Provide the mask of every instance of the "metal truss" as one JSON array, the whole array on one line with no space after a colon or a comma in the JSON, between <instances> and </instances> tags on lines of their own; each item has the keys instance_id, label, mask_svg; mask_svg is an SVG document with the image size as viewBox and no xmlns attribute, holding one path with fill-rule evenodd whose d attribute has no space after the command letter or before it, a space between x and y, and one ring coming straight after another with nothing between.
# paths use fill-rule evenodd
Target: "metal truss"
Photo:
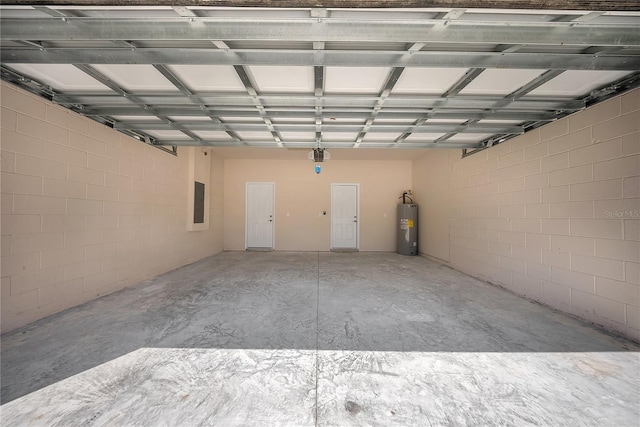
<instances>
[{"instance_id":1,"label":"metal truss","mask_svg":"<svg viewBox=\"0 0 640 427\"><path fill-rule=\"evenodd\" d=\"M631 88L640 86L640 13L628 12L625 19L606 20L606 12L549 10L542 19L540 13L500 10L499 19L464 19L477 12L465 9L423 9L350 11L350 18L328 7L295 10L273 9L261 16L241 7L231 16L216 16L217 8L196 5L171 7L174 16L127 16L128 9L114 6L115 15L86 6L57 6L37 5L30 9L0 6L0 12L20 10L20 15L2 14L0 20L0 59L2 63L2 78L134 137L158 145L309 147L321 145L328 147L420 148L437 147L463 148L467 154L498 143ZM566 72L576 70L625 71L626 76L580 96L532 96L531 92ZM106 87L104 92L59 90L15 69L15 64L71 64ZM292 66L313 68L313 85L307 93L263 93L250 72L253 66ZM326 67L377 67L386 70L386 77L376 94L327 92ZM240 92L211 92L195 90L173 69L174 65L218 65L232 67L245 90ZM101 64L151 64L176 90L172 91L148 91L124 88L96 69ZM467 70L458 80L440 94L402 94L395 91L398 82L410 68L455 68ZM491 93L482 96L465 94L465 89L489 69L537 70L539 75L507 95ZM463 142L453 137L466 134L492 135L480 141ZM153 138L153 131L179 131L183 138ZM216 141L199 136L200 131L222 132L225 138ZM269 139L248 139L240 137L241 132L265 132ZM287 133L310 136L289 140ZM387 139L377 136L396 135Z\"/></svg>"}]
</instances>

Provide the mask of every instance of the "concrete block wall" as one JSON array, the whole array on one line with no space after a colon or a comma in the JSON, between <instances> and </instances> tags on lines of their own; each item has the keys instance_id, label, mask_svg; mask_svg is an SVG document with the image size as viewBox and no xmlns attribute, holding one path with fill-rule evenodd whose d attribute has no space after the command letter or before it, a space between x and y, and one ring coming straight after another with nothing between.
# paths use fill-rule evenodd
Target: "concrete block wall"
<instances>
[{"instance_id":1,"label":"concrete block wall","mask_svg":"<svg viewBox=\"0 0 640 427\"><path fill-rule=\"evenodd\" d=\"M177 157L147 145L3 82L1 88L1 221L1 309L2 331L6 332L38 319L109 293L222 250L223 161L212 155L210 191L210 227L208 231L186 232L188 156L184 149L179 151Z\"/></svg>"},{"instance_id":2,"label":"concrete block wall","mask_svg":"<svg viewBox=\"0 0 640 427\"><path fill-rule=\"evenodd\" d=\"M459 151L429 153L414 162L414 190L418 203L442 214L421 217L420 244L425 254L448 261L453 267L638 340L640 333L640 89L614 98L461 160ZM448 229L448 242L433 245L438 229ZM448 192L433 186L434 181L448 186Z\"/></svg>"}]
</instances>

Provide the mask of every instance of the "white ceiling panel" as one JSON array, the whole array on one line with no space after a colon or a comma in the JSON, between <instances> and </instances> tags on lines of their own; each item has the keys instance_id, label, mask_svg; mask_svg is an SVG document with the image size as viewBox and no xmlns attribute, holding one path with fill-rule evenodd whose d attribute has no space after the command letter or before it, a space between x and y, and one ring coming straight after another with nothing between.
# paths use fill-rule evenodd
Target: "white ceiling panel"
<instances>
[{"instance_id":1,"label":"white ceiling panel","mask_svg":"<svg viewBox=\"0 0 640 427\"><path fill-rule=\"evenodd\" d=\"M323 140L326 141L355 141L359 133L355 132L323 132Z\"/></svg>"},{"instance_id":2,"label":"white ceiling panel","mask_svg":"<svg viewBox=\"0 0 640 427\"><path fill-rule=\"evenodd\" d=\"M169 116L168 118L173 121L178 122L185 122L202 121L204 122L213 120L210 117L206 116Z\"/></svg>"},{"instance_id":3,"label":"white ceiling panel","mask_svg":"<svg viewBox=\"0 0 640 427\"><path fill-rule=\"evenodd\" d=\"M417 93L432 94L443 94L460 78L467 72L467 68L407 68L401 75L391 93L406 94L413 94Z\"/></svg>"},{"instance_id":4,"label":"white ceiling panel","mask_svg":"<svg viewBox=\"0 0 640 427\"><path fill-rule=\"evenodd\" d=\"M104 91L109 92L112 90L107 87L74 66L66 64L11 64L11 68L19 72L21 72L59 91Z\"/></svg>"},{"instance_id":5,"label":"white ceiling panel","mask_svg":"<svg viewBox=\"0 0 640 427\"><path fill-rule=\"evenodd\" d=\"M129 116L113 115L112 118L118 121L127 122L161 122L161 119L155 116Z\"/></svg>"},{"instance_id":6,"label":"white ceiling panel","mask_svg":"<svg viewBox=\"0 0 640 427\"><path fill-rule=\"evenodd\" d=\"M425 141L432 142L445 134L441 133L413 133L406 138L405 141L410 142Z\"/></svg>"},{"instance_id":7,"label":"white ceiling panel","mask_svg":"<svg viewBox=\"0 0 640 427\"><path fill-rule=\"evenodd\" d=\"M129 91L139 90L140 91L179 91L176 87L151 65L125 64L106 64L102 65L93 65L92 67L99 71L121 87Z\"/></svg>"},{"instance_id":8,"label":"white ceiling panel","mask_svg":"<svg viewBox=\"0 0 640 427\"><path fill-rule=\"evenodd\" d=\"M302 142L315 142L315 132L280 132L281 137L282 135L283 142L289 143Z\"/></svg>"},{"instance_id":9,"label":"white ceiling panel","mask_svg":"<svg viewBox=\"0 0 640 427\"><path fill-rule=\"evenodd\" d=\"M313 93L314 89L314 72L313 67L281 66L250 66L249 69L255 81L258 86L257 90L264 92L298 93L303 92Z\"/></svg>"},{"instance_id":10,"label":"white ceiling panel","mask_svg":"<svg viewBox=\"0 0 640 427\"><path fill-rule=\"evenodd\" d=\"M459 93L467 95L482 95L491 94L506 95L513 92L542 74L546 70L506 69L488 69L483 72Z\"/></svg>"},{"instance_id":11,"label":"white ceiling panel","mask_svg":"<svg viewBox=\"0 0 640 427\"><path fill-rule=\"evenodd\" d=\"M182 132L178 131L170 130L154 130L145 132L154 137L159 139L182 140L190 140L191 138Z\"/></svg>"},{"instance_id":12,"label":"white ceiling panel","mask_svg":"<svg viewBox=\"0 0 640 427\"><path fill-rule=\"evenodd\" d=\"M224 141L231 141L234 139L230 135L225 132L221 131L193 131L197 136L205 140Z\"/></svg>"},{"instance_id":13,"label":"white ceiling panel","mask_svg":"<svg viewBox=\"0 0 640 427\"><path fill-rule=\"evenodd\" d=\"M276 118L272 119L272 123L277 124L288 123L293 122L303 124L311 124L315 123L315 119L311 118L289 117L291 118Z\"/></svg>"},{"instance_id":14,"label":"white ceiling panel","mask_svg":"<svg viewBox=\"0 0 640 427\"><path fill-rule=\"evenodd\" d=\"M222 122L245 123L264 123L264 119L260 117L245 117L225 116L218 116L218 117Z\"/></svg>"},{"instance_id":15,"label":"white ceiling panel","mask_svg":"<svg viewBox=\"0 0 640 427\"><path fill-rule=\"evenodd\" d=\"M325 93L357 93L378 94L382 87L390 72L389 68L379 67L381 68L367 67L327 67L325 79Z\"/></svg>"},{"instance_id":16,"label":"white ceiling panel","mask_svg":"<svg viewBox=\"0 0 640 427\"><path fill-rule=\"evenodd\" d=\"M404 124L411 125L415 123L416 119L412 118L404 119L395 119L381 118L377 118L373 121L375 125L383 125L387 124L391 125Z\"/></svg>"},{"instance_id":17,"label":"white ceiling panel","mask_svg":"<svg viewBox=\"0 0 640 427\"><path fill-rule=\"evenodd\" d=\"M235 133L244 140L274 141L273 135L267 131L236 131Z\"/></svg>"},{"instance_id":18,"label":"white ceiling panel","mask_svg":"<svg viewBox=\"0 0 640 427\"><path fill-rule=\"evenodd\" d=\"M364 125L366 121L364 120L360 120L352 118L332 117L327 118L329 119L324 119L323 123L328 125L335 124L341 124L360 125Z\"/></svg>"},{"instance_id":19,"label":"white ceiling panel","mask_svg":"<svg viewBox=\"0 0 640 427\"><path fill-rule=\"evenodd\" d=\"M168 66L176 75L184 83L192 90L197 91L211 91L234 92L246 92L246 89L232 66L220 65L174 65Z\"/></svg>"},{"instance_id":20,"label":"white ceiling panel","mask_svg":"<svg viewBox=\"0 0 640 427\"><path fill-rule=\"evenodd\" d=\"M604 71L588 70L569 70L547 83L530 92L529 96L548 96L552 95L573 96L580 96L588 94L592 90L597 89L606 84L612 82L621 78L628 74L627 72Z\"/></svg>"},{"instance_id":21,"label":"white ceiling panel","mask_svg":"<svg viewBox=\"0 0 640 427\"><path fill-rule=\"evenodd\" d=\"M462 124L467 120L463 119L442 119L438 118L436 119L429 119L427 122L428 125L453 125Z\"/></svg>"},{"instance_id":22,"label":"white ceiling panel","mask_svg":"<svg viewBox=\"0 0 640 427\"><path fill-rule=\"evenodd\" d=\"M380 141L394 142L396 138L400 136L402 132L392 133L374 132L370 132L365 135L363 142Z\"/></svg>"}]
</instances>

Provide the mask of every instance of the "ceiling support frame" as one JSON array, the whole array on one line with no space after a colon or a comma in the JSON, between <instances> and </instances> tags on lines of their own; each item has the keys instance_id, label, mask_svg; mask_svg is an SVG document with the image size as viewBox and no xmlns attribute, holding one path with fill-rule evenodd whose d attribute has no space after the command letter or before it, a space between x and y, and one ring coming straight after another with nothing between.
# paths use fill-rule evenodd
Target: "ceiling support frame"
<instances>
[{"instance_id":1,"label":"ceiling support frame","mask_svg":"<svg viewBox=\"0 0 640 427\"><path fill-rule=\"evenodd\" d=\"M489 96L460 96L453 98L445 98L438 96L415 96L393 95L386 98L384 108L441 108L464 109L522 109L536 111L546 111L558 109L580 110L585 107L583 101L569 99L564 100L539 98L523 99L515 100L503 107L505 97ZM220 107L250 107L255 106L255 97L259 98L262 108L285 107L291 108L300 107L316 107L316 96L304 94L269 94L255 95L235 93L231 94L206 92L193 92L207 105L214 105ZM52 101L62 104L84 104L88 103L98 106L119 106L131 104L125 96L100 93L81 93L75 92L55 95ZM324 95L323 107L342 107L372 109L382 98L375 95ZM192 105L191 101L182 94L162 92L137 92L126 95L134 96L144 105L149 104L171 106Z\"/></svg>"},{"instance_id":2,"label":"ceiling support frame","mask_svg":"<svg viewBox=\"0 0 640 427\"><path fill-rule=\"evenodd\" d=\"M409 54L405 51L319 50L230 49L176 48L115 47L111 48L79 47L68 48L58 47L35 46L4 47L0 53L1 62L8 63L63 64L69 63L88 64L170 64L248 66L263 65L358 67L420 67L437 68L441 67L533 69L558 69L625 70L634 71L640 68L640 55L622 55L604 48L595 53L512 52L436 51L421 50ZM42 43L37 39L25 39L33 43Z\"/></svg>"},{"instance_id":3,"label":"ceiling support frame","mask_svg":"<svg viewBox=\"0 0 640 427\"><path fill-rule=\"evenodd\" d=\"M467 86L485 70L485 68L471 68L455 83L442 95L442 97L448 99L455 96ZM435 112L439 109L435 108L423 117L414 122L414 126L421 126L434 116ZM406 140L412 133L411 130L403 133L398 137L396 138L395 143L398 144Z\"/></svg>"},{"instance_id":4,"label":"ceiling support frame","mask_svg":"<svg viewBox=\"0 0 640 427\"><path fill-rule=\"evenodd\" d=\"M373 108L370 115L366 120L364 126L362 126L362 130L358 133L353 147L356 148L363 142L364 138L371 128L380 111L383 107L385 102L389 97L393 88L394 88L405 69L404 67L394 67L389 73L382 90L379 95L379 99Z\"/></svg>"},{"instance_id":5,"label":"ceiling support frame","mask_svg":"<svg viewBox=\"0 0 640 427\"><path fill-rule=\"evenodd\" d=\"M260 116L263 120L265 124L278 146L282 147L282 137L277 130L276 131L271 120L266 114L264 107L260 98L255 88L255 86L247 70L242 65L234 65L234 69L247 91Z\"/></svg>"},{"instance_id":6,"label":"ceiling support frame","mask_svg":"<svg viewBox=\"0 0 640 427\"><path fill-rule=\"evenodd\" d=\"M154 68L157 70L179 90L184 95L191 99L194 104L198 106L200 110L210 118L213 123L220 125L224 123L220 119L209 111L200 98L193 94L193 93L179 78L173 74L166 65L160 64L154 64ZM229 136L236 141L241 141L240 137L232 131L226 131Z\"/></svg>"},{"instance_id":7,"label":"ceiling support frame","mask_svg":"<svg viewBox=\"0 0 640 427\"><path fill-rule=\"evenodd\" d=\"M568 10L478 10L460 1L443 8L379 10L333 9L321 0L310 7L290 9L269 8L268 14L245 8L219 9L210 3L150 6L151 14L128 13L125 6L98 9L80 3L75 7L34 2L30 8L0 5L0 54L2 78L124 133L153 144L236 146L305 147L309 146L391 148L437 147L477 149L494 145L640 84L640 13ZM274 74L252 75L252 66L299 67L300 77L313 70L303 92L296 86L278 93L265 90ZM159 82L166 90L140 90L136 79L128 80L123 67L109 69L108 65L151 65L167 80ZM473 88L483 96L468 95L465 89L487 70L504 70L506 91L482 78ZM591 74L572 73L576 81L561 89L552 84L531 92L567 71L602 71ZM197 90L218 72L232 92ZM82 70L63 76L67 69L46 65L62 64ZM458 68L456 83L441 68ZM153 72L150 67L138 67L140 73ZM527 75L539 75L523 85ZM352 77L362 69L363 80ZM104 75L98 71L100 63L105 65ZM400 78L402 91L394 90ZM421 75L434 81L426 85ZM609 82L599 87L593 81ZM193 67L173 68L173 64Z\"/></svg>"},{"instance_id":8,"label":"ceiling support frame","mask_svg":"<svg viewBox=\"0 0 640 427\"><path fill-rule=\"evenodd\" d=\"M311 42L339 42L345 40L356 42L407 42L477 44L499 44L508 39L511 44L544 45L603 46L640 45L640 35L635 24L597 24L590 22L502 22L427 19L387 20L380 19L357 22L348 19L326 18L270 19L266 18L237 19L233 20L207 17L169 18L123 18L119 19L72 17L61 19L36 17L23 19L0 18L3 38L9 40L39 40L43 41L80 40L227 40L293 40Z\"/></svg>"},{"instance_id":9,"label":"ceiling support frame","mask_svg":"<svg viewBox=\"0 0 640 427\"><path fill-rule=\"evenodd\" d=\"M268 7L289 8L293 7L320 8L420 8L450 8L453 4L458 8L498 8L521 9L535 9L540 7L540 0L401 0L280 0L275 3L271 0L181 0L180 4L193 8L226 7ZM638 3L632 0L613 0L604 2L600 0L549 0L544 3L549 9L577 11L584 10L602 10L606 11L627 10L638 10ZM49 5L51 0L8 0L4 4L13 5ZM93 0L57 0L56 4L68 6L84 5L89 6L96 4ZM127 0L126 4L130 6L148 6L150 2L146 0ZM174 6L175 0L154 0L151 4L163 6ZM100 4L106 6L122 6L122 0L102 0Z\"/></svg>"},{"instance_id":10,"label":"ceiling support frame","mask_svg":"<svg viewBox=\"0 0 640 427\"><path fill-rule=\"evenodd\" d=\"M564 70L548 70L534 79L504 97L504 101L497 103L495 108L502 108L517 100L556 77L564 72ZM472 126L478 123L483 118L476 118L468 120L463 124L466 126ZM436 140L438 144L454 136L454 133L447 133ZM501 134L497 139L501 139L507 136L507 134ZM494 136L490 140L492 145L496 140ZM487 111L487 116L490 115L491 111Z\"/></svg>"},{"instance_id":11,"label":"ceiling support frame","mask_svg":"<svg viewBox=\"0 0 640 427\"><path fill-rule=\"evenodd\" d=\"M496 110L491 113L491 119L500 120L547 121L555 120L556 114L552 112L538 111L525 111L513 112ZM90 116L108 116L121 115L142 116L151 115L149 112L138 107L99 107L83 106L84 114ZM431 113L430 117L435 120L442 119L448 120L455 119L486 118L485 110L450 110L440 109ZM315 109L280 110L272 108L264 108L268 115L275 118L313 119L318 116ZM383 108L377 115L377 119L408 119L415 118L428 113L427 109L404 109L396 110ZM362 112L366 113L368 109L333 109L329 108L322 110L320 117L324 120L333 118L352 119L358 119L362 117ZM203 110L199 107L184 105L186 106L156 107L154 110L166 116L194 116L201 115ZM261 118L254 109L248 110L239 108L233 109L206 107L207 111L217 117L224 116L255 118Z\"/></svg>"},{"instance_id":12,"label":"ceiling support frame","mask_svg":"<svg viewBox=\"0 0 640 427\"><path fill-rule=\"evenodd\" d=\"M262 123L227 123L214 124L207 122L197 121L195 122L184 122L180 124L194 130L205 130L231 132L236 131L268 131L271 127L277 132L357 132L364 127L359 124L320 124L282 123L274 124L269 127ZM475 124L471 127L467 126L463 127L459 125L446 123L435 123L427 127L419 125L390 124L382 125L370 124L367 128L369 132L379 133L400 132L404 130L411 133L454 132L485 133L497 133L522 134L524 129L520 126L493 124ZM154 121L146 122L116 122L113 128L127 130L171 130L173 124Z\"/></svg>"},{"instance_id":13,"label":"ceiling support frame","mask_svg":"<svg viewBox=\"0 0 640 427\"><path fill-rule=\"evenodd\" d=\"M314 95L316 99L315 102L315 126L314 130L315 148L320 149L322 144L323 136L322 130L324 121L323 112L323 99L325 95L325 67L319 64L314 64ZM319 20L324 19L329 17L329 11L325 8L314 8L310 10L310 17L315 18ZM313 49L318 53L324 52L326 45L323 39L312 43Z\"/></svg>"},{"instance_id":14,"label":"ceiling support frame","mask_svg":"<svg viewBox=\"0 0 640 427\"><path fill-rule=\"evenodd\" d=\"M74 64L75 67L86 73L115 92L122 97L144 109L149 111L161 120L171 125L174 129L183 133L195 141L200 141L201 139L191 131L174 122L167 117L156 113L152 107L150 107L134 94L129 93L116 84L110 79L98 71L91 67L83 64Z\"/></svg>"}]
</instances>

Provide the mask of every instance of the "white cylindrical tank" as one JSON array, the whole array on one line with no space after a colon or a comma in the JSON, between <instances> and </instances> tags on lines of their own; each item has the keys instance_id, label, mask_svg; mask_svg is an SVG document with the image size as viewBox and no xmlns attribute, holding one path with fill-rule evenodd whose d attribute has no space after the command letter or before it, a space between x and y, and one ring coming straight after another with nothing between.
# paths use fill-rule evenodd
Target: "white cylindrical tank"
<instances>
[{"instance_id":1,"label":"white cylindrical tank","mask_svg":"<svg viewBox=\"0 0 640 427\"><path fill-rule=\"evenodd\" d=\"M417 240L418 234L418 205L414 204L399 204L397 209L398 213L397 247L397 253L404 255L418 255L418 244Z\"/></svg>"}]
</instances>

